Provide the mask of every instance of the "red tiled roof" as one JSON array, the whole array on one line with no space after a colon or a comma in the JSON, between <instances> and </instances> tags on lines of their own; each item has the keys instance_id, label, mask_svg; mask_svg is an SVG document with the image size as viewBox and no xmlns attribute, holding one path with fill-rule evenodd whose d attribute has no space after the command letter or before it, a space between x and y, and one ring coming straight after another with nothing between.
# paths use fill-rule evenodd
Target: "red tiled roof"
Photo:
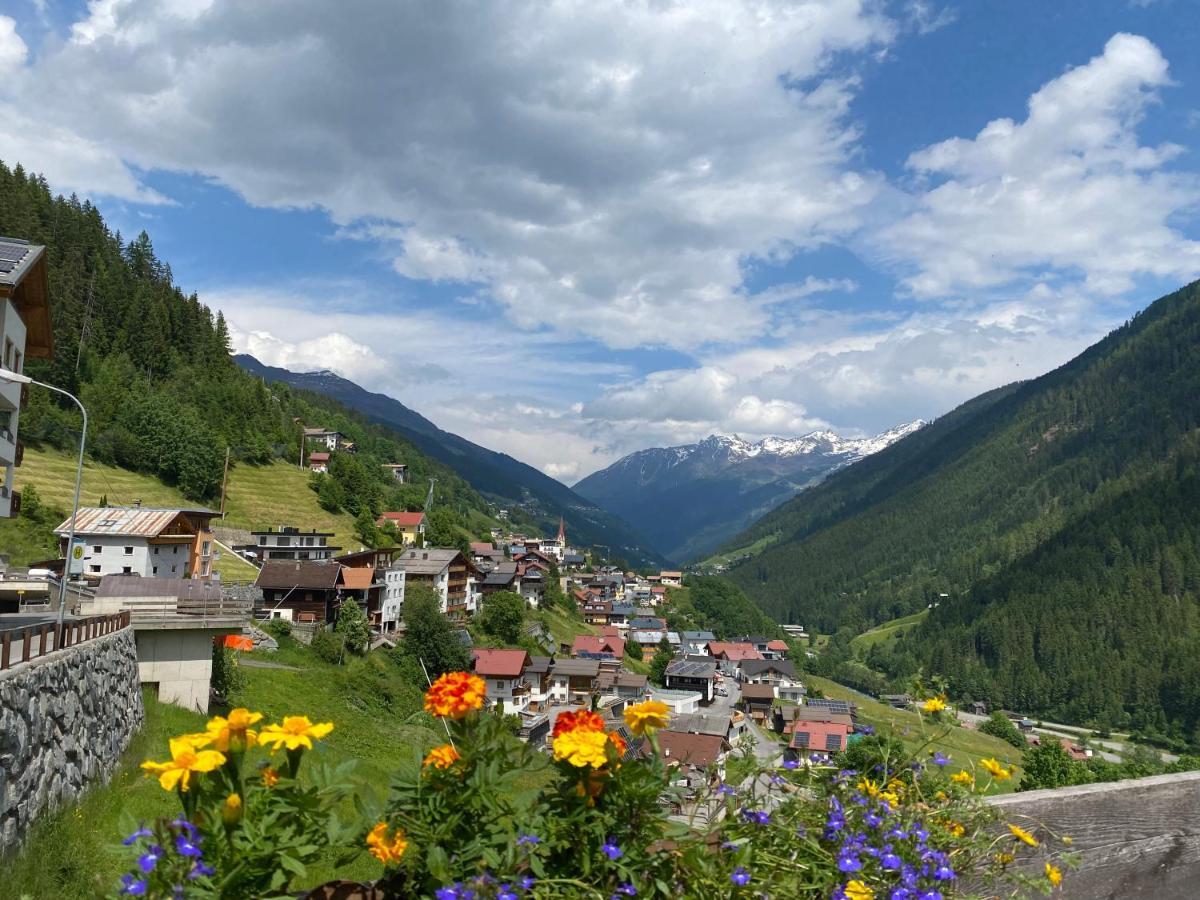
<instances>
[{"instance_id":1,"label":"red tiled roof","mask_svg":"<svg viewBox=\"0 0 1200 900\"><path fill-rule=\"evenodd\" d=\"M735 643L714 641L708 644L710 654L715 657L724 656L731 661L752 660L760 660L764 657L751 645L747 643Z\"/></svg>"},{"instance_id":2,"label":"red tiled roof","mask_svg":"<svg viewBox=\"0 0 1200 900\"><path fill-rule=\"evenodd\" d=\"M577 635L572 645L572 654L584 653L597 654L610 653L618 658L623 658L625 642L621 638L590 635Z\"/></svg>"},{"instance_id":3,"label":"red tiled roof","mask_svg":"<svg viewBox=\"0 0 1200 900\"><path fill-rule=\"evenodd\" d=\"M331 455L327 452L314 452L309 454L309 463L325 463L329 461Z\"/></svg>"},{"instance_id":4,"label":"red tiled roof","mask_svg":"<svg viewBox=\"0 0 1200 900\"><path fill-rule=\"evenodd\" d=\"M354 590L368 589L372 585L375 573L373 569L366 567L342 567L342 580L345 587Z\"/></svg>"},{"instance_id":5,"label":"red tiled roof","mask_svg":"<svg viewBox=\"0 0 1200 900\"><path fill-rule=\"evenodd\" d=\"M815 722L798 719L794 724L790 746L795 749L819 752L840 752L846 748L847 737L852 730L850 726L833 722Z\"/></svg>"},{"instance_id":6,"label":"red tiled roof","mask_svg":"<svg viewBox=\"0 0 1200 900\"><path fill-rule=\"evenodd\" d=\"M381 525L386 522L391 522L399 527L415 527L422 524L425 517L423 512L383 512L377 520L376 524Z\"/></svg>"},{"instance_id":7,"label":"red tiled roof","mask_svg":"<svg viewBox=\"0 0 1200 900\"><path fill-rule=\"evenodd\" d=\"M500 677L515 678L519 677L524 669L530 662L528 653L523 650L483 648L477 648L472 650L475 674L485 677Z\"/></svg>"},{"instance_id":8,"label":"red tiled roof","mask_svg":"<svg viewBox=\"0 0 1200 900\"><path fill-rule=\"evenodd\" d=\"M776 640L767 641L767 650L785 652L790 649L785 641L776 639Z\"/></svg>"}]
</instances>

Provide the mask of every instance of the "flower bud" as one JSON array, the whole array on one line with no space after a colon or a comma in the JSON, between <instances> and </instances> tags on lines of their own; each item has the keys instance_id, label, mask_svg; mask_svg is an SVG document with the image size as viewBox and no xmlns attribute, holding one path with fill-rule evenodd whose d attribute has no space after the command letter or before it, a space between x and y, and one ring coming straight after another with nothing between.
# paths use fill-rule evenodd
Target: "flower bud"
<instances>
[{"instance_id":1,"label":"flower bud","mask_svg":"<svg viewBox=\"0 0 1200 900\"><path fill-rule=\"evenodd\" d=\"M235 825L241 820L243 812L243 804L242 799L238 793L230 793L223 802L221 811L222 819L226 826L231 827Z\"/></svg>"}]
</instances>

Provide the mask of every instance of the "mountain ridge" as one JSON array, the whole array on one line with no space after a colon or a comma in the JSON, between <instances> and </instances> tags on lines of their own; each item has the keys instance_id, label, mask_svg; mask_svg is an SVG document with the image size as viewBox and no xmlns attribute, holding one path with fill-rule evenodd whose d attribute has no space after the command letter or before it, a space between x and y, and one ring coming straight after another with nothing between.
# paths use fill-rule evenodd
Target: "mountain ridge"
<instances>
[{"instance_id":1,"label":"mountain ridge","mask_svg":"<svg viewBox=\"0 0 1200 900\"><path fill-rule=\"evenodd\" d=\"M479 492L500 502L521 506L535 516L542 528L555 529L560 515L567 521L568 537L581 546L600 546L636 565L661 565L667 559L653 549L627 522L531 466L505 454L481 446L437 426L434 422L388 395L366 389L330 370L299 373L265 364L248 354L235 354L234 361L246 371L270 382L280 382L334 399L374 421L394 429L429 456L451 467Z\"/></svg>"},{"instance_id":2,"label":"mountain ridge","mask_svg":"<svg viewBox=\"0 0 1200 900\"><path fill-rule=\"evenodd\" d=\"M693 559L712 551L734 533L787 499L837 470L858 461L924 426L923 420L916 420L867 438L844 438L829 430L819 430L794 438L766 437L753 442L734 435L714 434L696 443L638 450L574 484L574 489L583 496L635 523L664 554L680 560Z\"/></svg>"}]
</instances>

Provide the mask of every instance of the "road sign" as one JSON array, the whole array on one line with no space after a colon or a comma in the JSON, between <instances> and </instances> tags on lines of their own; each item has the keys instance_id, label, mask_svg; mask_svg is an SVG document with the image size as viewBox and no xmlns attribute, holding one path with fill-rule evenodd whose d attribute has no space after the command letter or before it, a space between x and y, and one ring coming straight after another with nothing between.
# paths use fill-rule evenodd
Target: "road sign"
<instances>
[{"instance_id":1,"label":"road sign","mask_svg":"<svg viewBox=\"0 0 1200 900\"><path fill-rule=\"evenodd\" d=\"M73 544L70 551L68 563L68 574L79 574L83 573L84 569L86 545L84 541L80 540L76 540Z\"/></svg>"}]
</instances>

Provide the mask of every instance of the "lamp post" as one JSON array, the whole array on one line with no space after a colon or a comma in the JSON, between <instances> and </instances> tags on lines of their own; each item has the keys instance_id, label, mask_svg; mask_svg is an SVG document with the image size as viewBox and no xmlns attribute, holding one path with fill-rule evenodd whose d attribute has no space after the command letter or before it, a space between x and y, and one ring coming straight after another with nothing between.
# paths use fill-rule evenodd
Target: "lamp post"
<instances>
[{"instance_id":1,"label":"lamp post","mask_svg":"<svg viewBox=\"0 0 1200 900\"><path fill-rule=\"evenodd\" d=\"M85 407L76 396L60 388L33 379L26 375L9 370L0 368L0 381L11 383L36 385L67 397L79 407L82 415L82 426L74 492L74 497L67 544L67 557L64 563L64 571L60 581L59 602L59 635L65 615L66 601L66 590L70 566L70 555L73 548L79 504L83 463L88 419Z\"/></svg>"}]
</instances>

